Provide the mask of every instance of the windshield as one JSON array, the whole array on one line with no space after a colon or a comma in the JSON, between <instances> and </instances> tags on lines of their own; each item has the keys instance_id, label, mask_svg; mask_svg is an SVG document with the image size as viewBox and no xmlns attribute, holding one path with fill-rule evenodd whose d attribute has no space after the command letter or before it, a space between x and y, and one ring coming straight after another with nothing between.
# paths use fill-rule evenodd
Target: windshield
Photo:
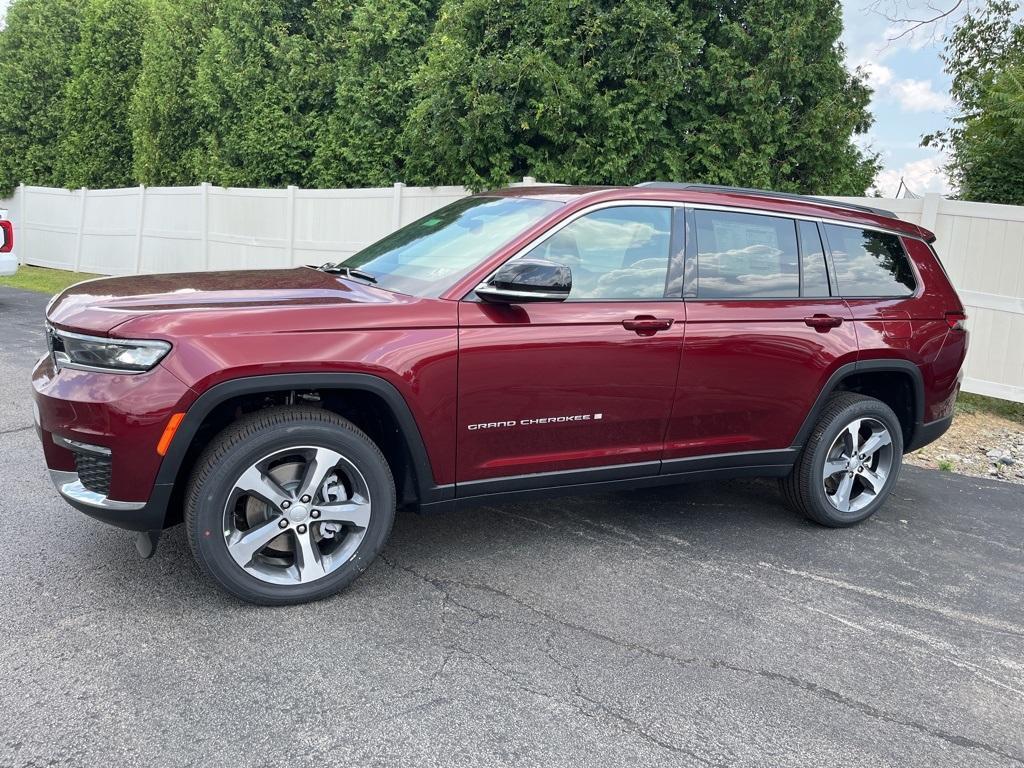
<instances>
[{"instance_id":1,"label":"windshield","mask_svg":"<svg viewBox=\"0 0 1024 768\"><path fill-rule=\"evenodd\" d=\"M448 205L417 221L400 229L343 261L340 266L365 273L373 277L378 286L392 291L419 296L437 296L501 247L560 206L559 202L529 198L501 198L469 197Z\"/></svg>"}]
</instances>

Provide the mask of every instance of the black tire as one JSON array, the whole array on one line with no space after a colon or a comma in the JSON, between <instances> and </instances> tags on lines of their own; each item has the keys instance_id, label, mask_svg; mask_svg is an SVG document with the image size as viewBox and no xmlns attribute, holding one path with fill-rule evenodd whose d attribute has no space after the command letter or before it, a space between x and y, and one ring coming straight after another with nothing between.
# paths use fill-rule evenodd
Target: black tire
<instances>
[{"instance_id":1,"label":"black tire","mask_svg":"<svg viewBox=\"0 0 1024 768\"><path fill-rule=\"evenodd\" d=\"M868 518L882 506L898 479L902 464L903 444L901 424L892 409L880 400L856 393L838 393L829 399L798 458L791 474L779 481L780 489L787 506L817 523L830 527L844 527L856 524ZM892 447L891 468L883 488L869 504L854 512L843 512L830 502L823 484L824 467L830 448L847 425L857 418L870 418L881 422L889 432Z\"/></svg>"},{"instance_id":2,"label":"black tire","mask_svg":"<svg viewBox=\"0 0 1024 768\"><path fill-rule=\"evenodd\" d=\"M224 429L205 450L196 463L185 494L185 520L188 540L194 556L202 570L225 591L247 602L263 605L288 605L323 599L345 588L364 571L380 552L390 535L395 513L395 489L390 467L375 443L352 423L332 412L310 407L290 406L262 410L245 416ZM303 584L272 584L255 577L238 565L229 553L223 533L225 506L239 476L263 456L297 446L316 446L337 451L356 467L366 482L370 495L370 519L358 548L348 560L322 578Z\"/></svg>"}]
</instances>

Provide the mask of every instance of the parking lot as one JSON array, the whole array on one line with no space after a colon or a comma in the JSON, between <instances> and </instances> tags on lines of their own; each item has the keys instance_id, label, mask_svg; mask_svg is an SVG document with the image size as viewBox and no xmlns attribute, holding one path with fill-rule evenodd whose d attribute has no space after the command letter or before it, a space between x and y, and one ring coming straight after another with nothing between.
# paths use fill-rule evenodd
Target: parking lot
<instances>
[{"instance_id":1,"label":"parking lot","mask_svg":"<svg viewBox=\"0 0 1024 768\"><path fill-rule=\"evenodd\" d=\"M153 560L138 560L130 535L91 520L62 503L48 480L32 422L28 374L43 347L42 313L47 297L0 288L0 507L4 552L0 568L0 766L372 765L545 766L1011 766L1024 764L1024 487L908 467L888 506L867 523L849 530L826 530L787 512L770 482L713 483L549 501L488 506L442 516L401 515L382 558L346 593L321 603L284 609L256 609L221 594L197 572L180 528L167 531Z\"/></svg>"}]
</instances>

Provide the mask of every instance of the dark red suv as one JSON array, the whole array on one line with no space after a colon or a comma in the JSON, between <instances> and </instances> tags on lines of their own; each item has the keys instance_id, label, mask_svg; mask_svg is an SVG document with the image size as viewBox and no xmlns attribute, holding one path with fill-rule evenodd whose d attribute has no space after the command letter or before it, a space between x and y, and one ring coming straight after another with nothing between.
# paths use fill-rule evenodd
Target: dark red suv
<instances>
[{"instance_id":1,"label":"dark red suv","mask_svg":"<svg viewBox=\"0 0 1024 768\"><path fill-rule=\"evenodd\" d=\"M967 342L964 311L931 246L933 234L882 210L770 192L651 182L632 188L526 187L476 195L447 206L337 264L288 270L159 275L86 281L62 293L47 307L49 350L33 372L38 424L48 467L63 498L100 520L139 532L139 552L150 555L163 528L184 520L196 560L224 589L248 601L278 605L324 597L348 585L382 550L398 507L432 511L492 498L661 485L699 479L756 476L777 477L788 504L826 526L846 526L877 511L898 478L903 453L935 440L951 423Z\"/></svg>"}]
</instances>

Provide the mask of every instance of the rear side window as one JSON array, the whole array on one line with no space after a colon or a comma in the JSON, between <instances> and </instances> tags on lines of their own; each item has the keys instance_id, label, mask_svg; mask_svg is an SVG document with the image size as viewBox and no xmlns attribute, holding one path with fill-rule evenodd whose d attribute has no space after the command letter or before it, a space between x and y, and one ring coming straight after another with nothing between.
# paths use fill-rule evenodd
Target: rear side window
<instances>
[{"instance_id":1,"label":"rear side window","mask_svg":"<svg viewBox=\"0 0 1024 768\"><path fill-rule=\"evenodd\" d=\"M801 296L811 298L830 297L830 292L824 250L816 223L809 221L798 221L801 255L802 283Z\"/></svg>"},{"instance_id":2,"label":"rear side window","mask_svg":"<svg viewBox=\"0 0 1024 768\"><path fill-rule=\"evenodd\" d=\"M848 297L904 297L912 294L916 286L912 269L898 237L892 234L827 224L824 227L831 251L839 294Z\"/></svg>"},{"instance_id":3,"label":"rear side window","mask_svg":"<svg viewBox=\"0 0 1024 768\"><path fill-rule=\"evenodd\" d=\"M696 229L697 261L697 298L794 298L799 296L800 282L796 227L795 220L762 215L698 209L694 213Z\"/></svg>"}]
</instances>

